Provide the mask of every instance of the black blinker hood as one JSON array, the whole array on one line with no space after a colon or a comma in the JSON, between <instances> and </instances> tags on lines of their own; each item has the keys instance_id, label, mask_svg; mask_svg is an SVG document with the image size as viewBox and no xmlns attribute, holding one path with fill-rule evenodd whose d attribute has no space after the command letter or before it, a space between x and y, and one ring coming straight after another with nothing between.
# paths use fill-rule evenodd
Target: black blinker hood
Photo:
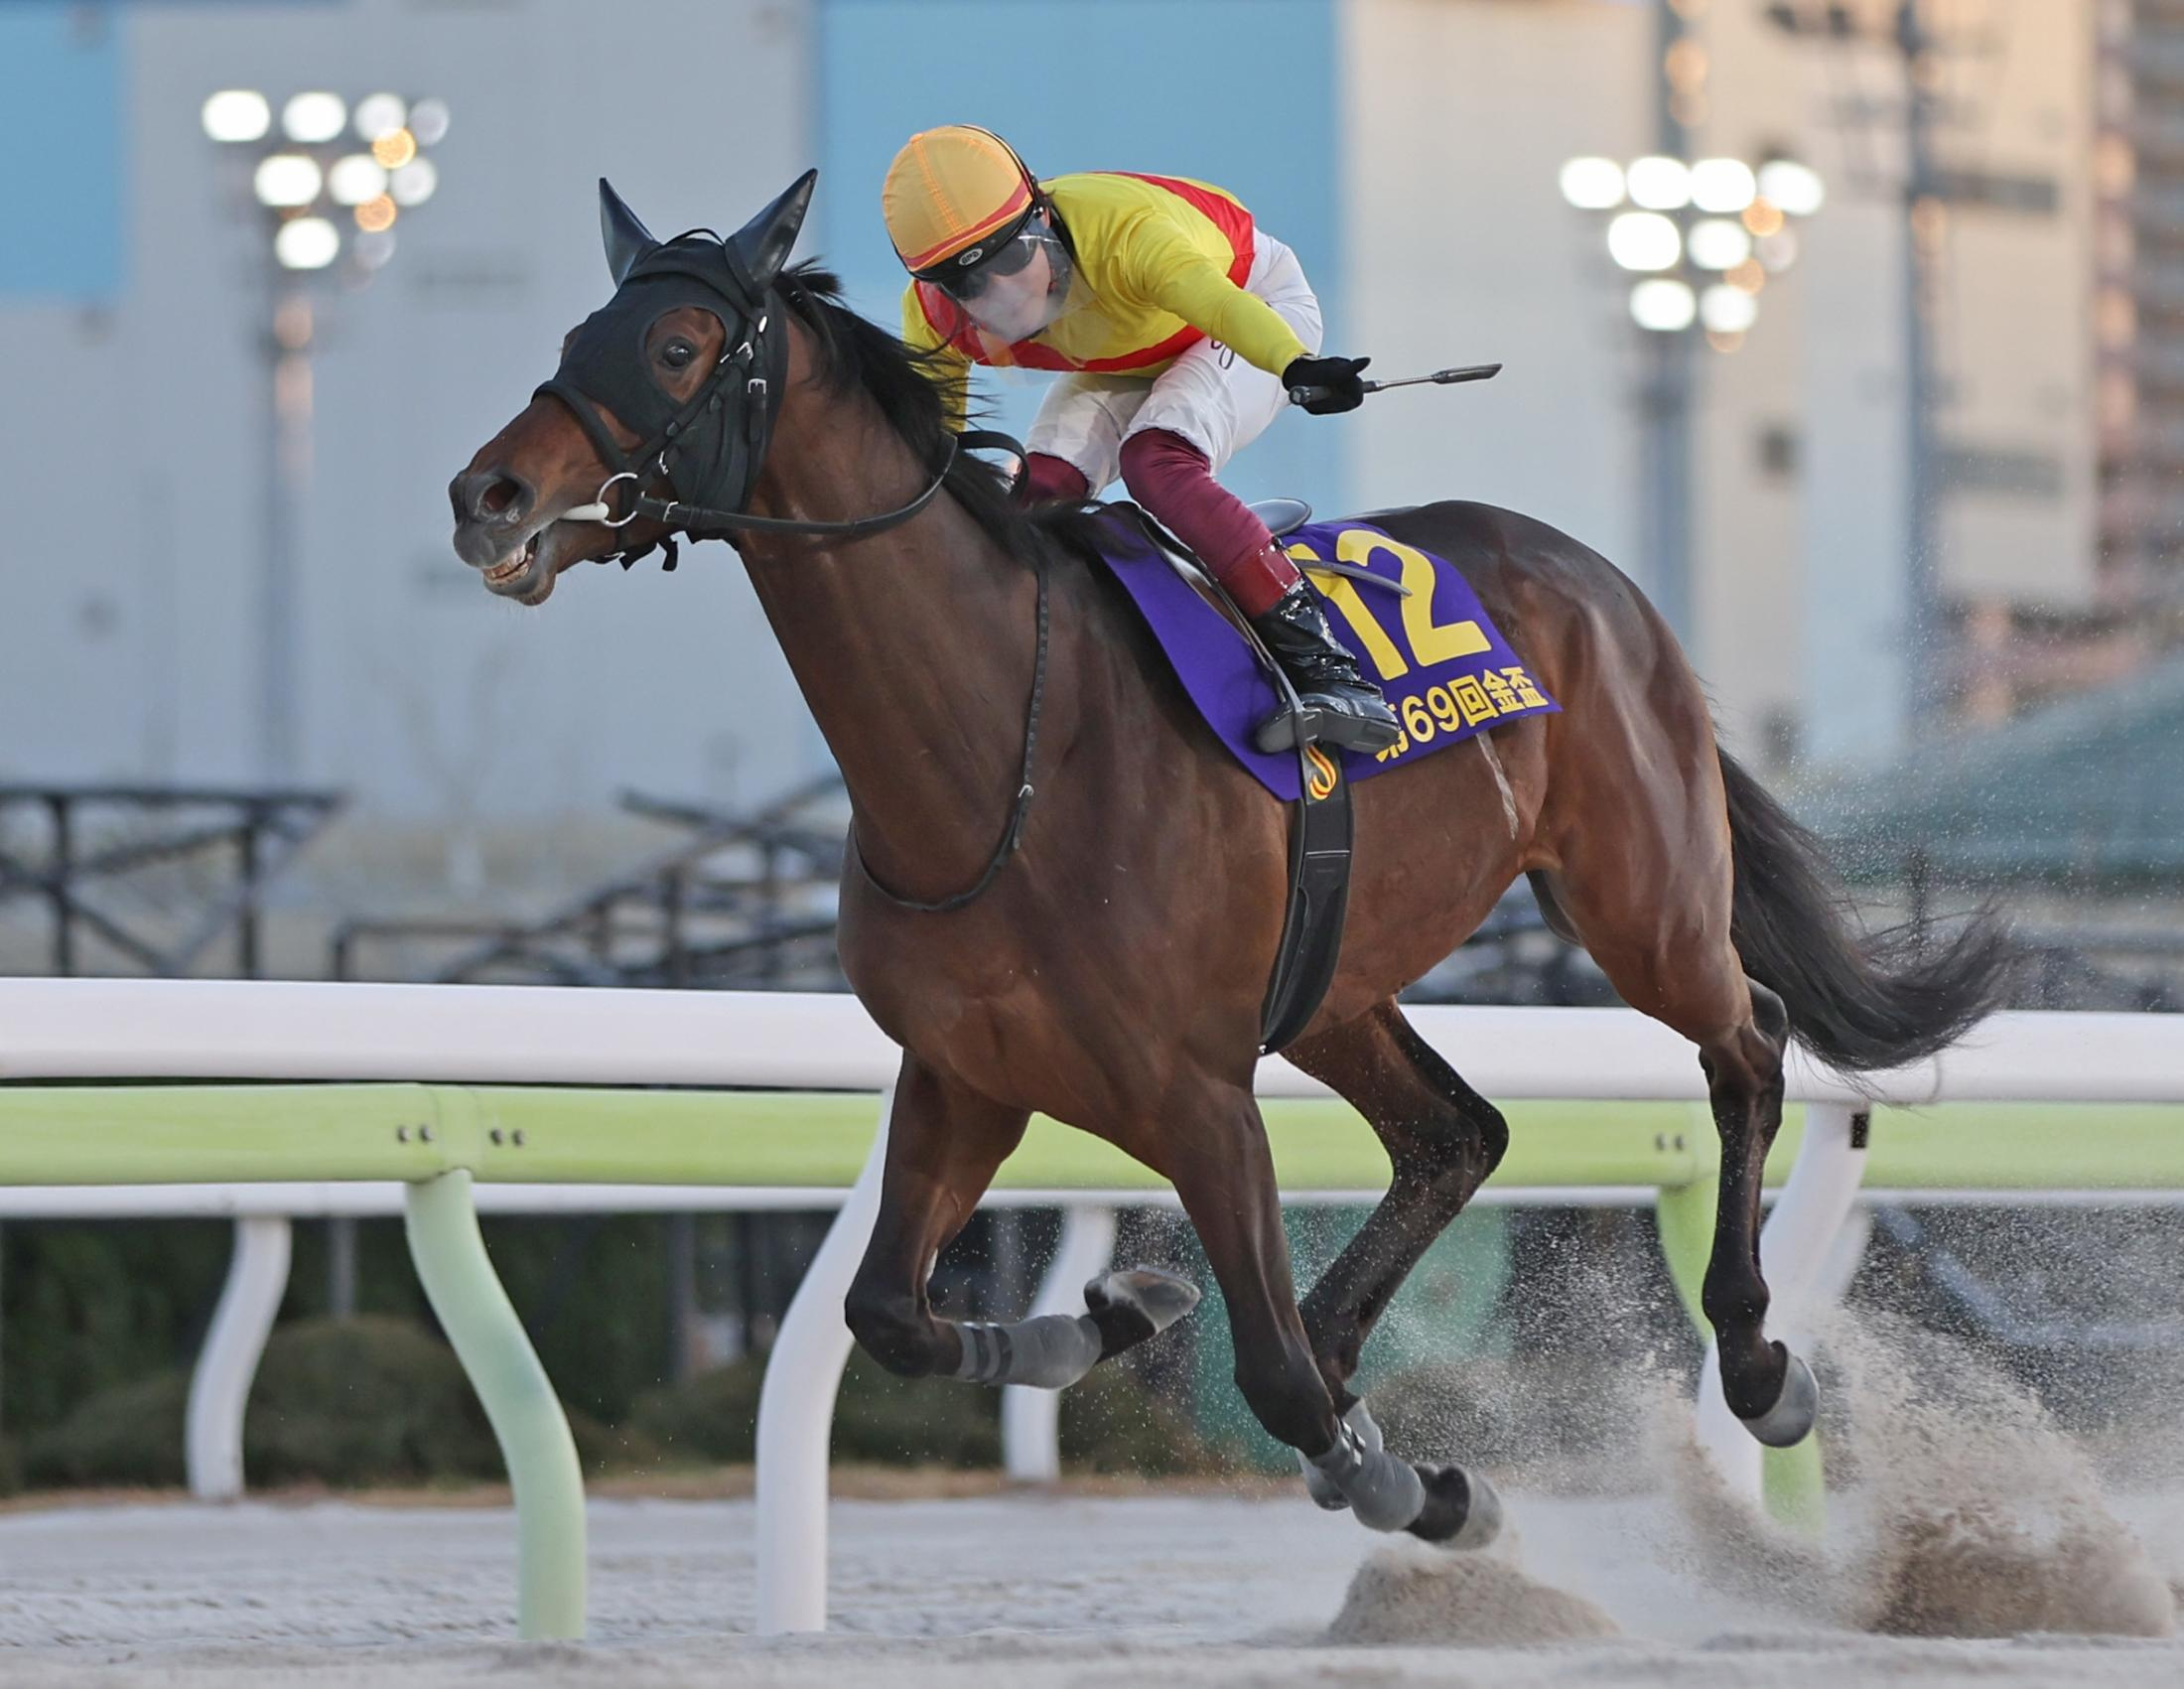
<instances>
[{"instance_id":1,"label":"black blinker hood","mask_svg":"<svg viewBox=\"0 0 2184 1689\"><path fill-rule=\"evenodd\" d=\"M666 242L655 242L607 182L601 182L603 235L617 291L573 334L554 377L536 390L563 401L586 432L612 476L633 475L639 492L649 480L663 479L678 501L742 509L755 481L786 374L787 343L769 295L807 209L817 172L810 172L727 241L707 231L691 231ZM727 339L719 362L689 401L678 401L655 382L644 354L645 339L662 315L687 306L707 311L722 321ZM606 407L644 443L625 453L595 408Z\"/></svg>"}]
</instances>

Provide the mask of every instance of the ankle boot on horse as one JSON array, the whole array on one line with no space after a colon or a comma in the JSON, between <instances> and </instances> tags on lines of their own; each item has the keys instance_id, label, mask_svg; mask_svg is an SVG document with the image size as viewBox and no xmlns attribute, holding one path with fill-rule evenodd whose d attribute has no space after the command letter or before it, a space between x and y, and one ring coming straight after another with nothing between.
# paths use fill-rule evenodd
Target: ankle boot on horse
<instances>
[{"instance_id":1,"label":"ankle boot on horse","mask_svg":"<svg viewBox=\"0 0 2184 1689\"><path fill-rule=\"evenodd\" d=\"M1060 1389L1077 1381L1095 1364L1159 1334L1190 1312L1201 1298L1197 1286L1176 1275L1151 1267L1106 1272L1086 1284L1086 1315L1047 1314L1013 1323L961 1322L956 1328L962 1343L962 1358L954 1376L970 1382Z\"/></svg>"},{"instance_id":2,"label":"ankle boot on horse","mask_svg":"<svg viewBox=\"0 0 2184 1689\"><path fill-rule=\"evenodd\" d=\"M1353 654L1334 637L1316 594L1301 581L1292 586L1271 609L1252 619L1252 625L1297 690L1301 711L1282 707L1259 728L1255 741L1262 752L1279 751L1301 740L1322 742L1361 752L1377 752L1394 745L1401 736L1399 722L1375 685L1363 677Z\"/></svg>"}]
</instances>

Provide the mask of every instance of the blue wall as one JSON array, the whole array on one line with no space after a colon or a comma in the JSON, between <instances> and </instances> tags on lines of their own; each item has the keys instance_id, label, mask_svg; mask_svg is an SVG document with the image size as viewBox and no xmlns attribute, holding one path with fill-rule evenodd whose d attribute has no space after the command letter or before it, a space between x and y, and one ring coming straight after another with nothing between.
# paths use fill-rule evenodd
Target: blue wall
<instances>
[{"instance_id":1,"label":"blue wall","mask_svg":"<svg viewBox=\"0 0 2184 1689\"><path fill-rule=\"evenodd\" d=\"M119 40L120 19L114 9L53 0L0 0L0 294L65 300L110 300L122 290L124 259L123 72Z\"/></svg>"},{"instance_id":2,"label":"blue wall","mask_svg":"<svg viewBox=\"0 0 2184 1689\"><path fill-rule=\"evenodd\" d=\"M902 273L881 225L880 191L887 166L909 133L948 121L974 122L1004 133L1041 176L1100 169L1144 170L1208 180L1238 195L1270 231L1297 250L1322 301L1330 350L1344 350L1338 182L1339 82L1333 0L818 0L816 53L819 195L807 252L822 253L843 273L856 308L892 328L898 321ZM1331 510L1343 503L1338 455L1301 415L1284 417L1236 462L1225 480L1246 496L1293 493ZM984 376L999 425L1021 435L1034 412L1046 379L1012 371Z\"/></svg>"}]
</instances>

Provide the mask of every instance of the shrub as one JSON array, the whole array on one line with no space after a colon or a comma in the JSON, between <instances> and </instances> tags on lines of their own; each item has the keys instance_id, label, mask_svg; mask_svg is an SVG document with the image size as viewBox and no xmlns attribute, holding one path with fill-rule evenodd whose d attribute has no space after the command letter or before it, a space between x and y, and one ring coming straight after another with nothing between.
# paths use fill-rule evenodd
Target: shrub
<instances>
[{"instance_id":1,"label":"shrub","mask_svg":"<svg viewBox=\"0 0 2184 1689\"><path fill-rule=\"evenodd\" d=\"M189 1382L185 1372L173 1369L98 1392L61 1422L34 1433L25 1440L22 1462L26 1483L36 1486L125 1485L130 1486L178 1486L184 1482L184 1421Z\"/></svg>"}]
</instances>

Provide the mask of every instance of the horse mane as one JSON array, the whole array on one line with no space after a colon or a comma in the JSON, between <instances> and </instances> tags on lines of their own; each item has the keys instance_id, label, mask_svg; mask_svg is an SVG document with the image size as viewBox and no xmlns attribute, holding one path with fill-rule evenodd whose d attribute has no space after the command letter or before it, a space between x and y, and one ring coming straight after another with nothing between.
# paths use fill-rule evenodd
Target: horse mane
<instances>
[{"instance_id":1,"label":"horse mane","mask_svg":"<svg viewBox=\"0 0 2184 1689\"><path fill-rule=\"evenodd\" d=\"M938 465L946 451L952 430L936 373L937 356L917 351L843 305L841 279L817 260L804 260L781 272L776 284L783 298L816 339L826 379L868 393L921 464ZM1022 561L1032 561L1053 544L1081 552L1093 550L1097 505L1052 503L1030 510L1017 502L1004 470L967 452L958 452L947 474L944 487L1000 547Z\"/></svg>"}]
</instances>

